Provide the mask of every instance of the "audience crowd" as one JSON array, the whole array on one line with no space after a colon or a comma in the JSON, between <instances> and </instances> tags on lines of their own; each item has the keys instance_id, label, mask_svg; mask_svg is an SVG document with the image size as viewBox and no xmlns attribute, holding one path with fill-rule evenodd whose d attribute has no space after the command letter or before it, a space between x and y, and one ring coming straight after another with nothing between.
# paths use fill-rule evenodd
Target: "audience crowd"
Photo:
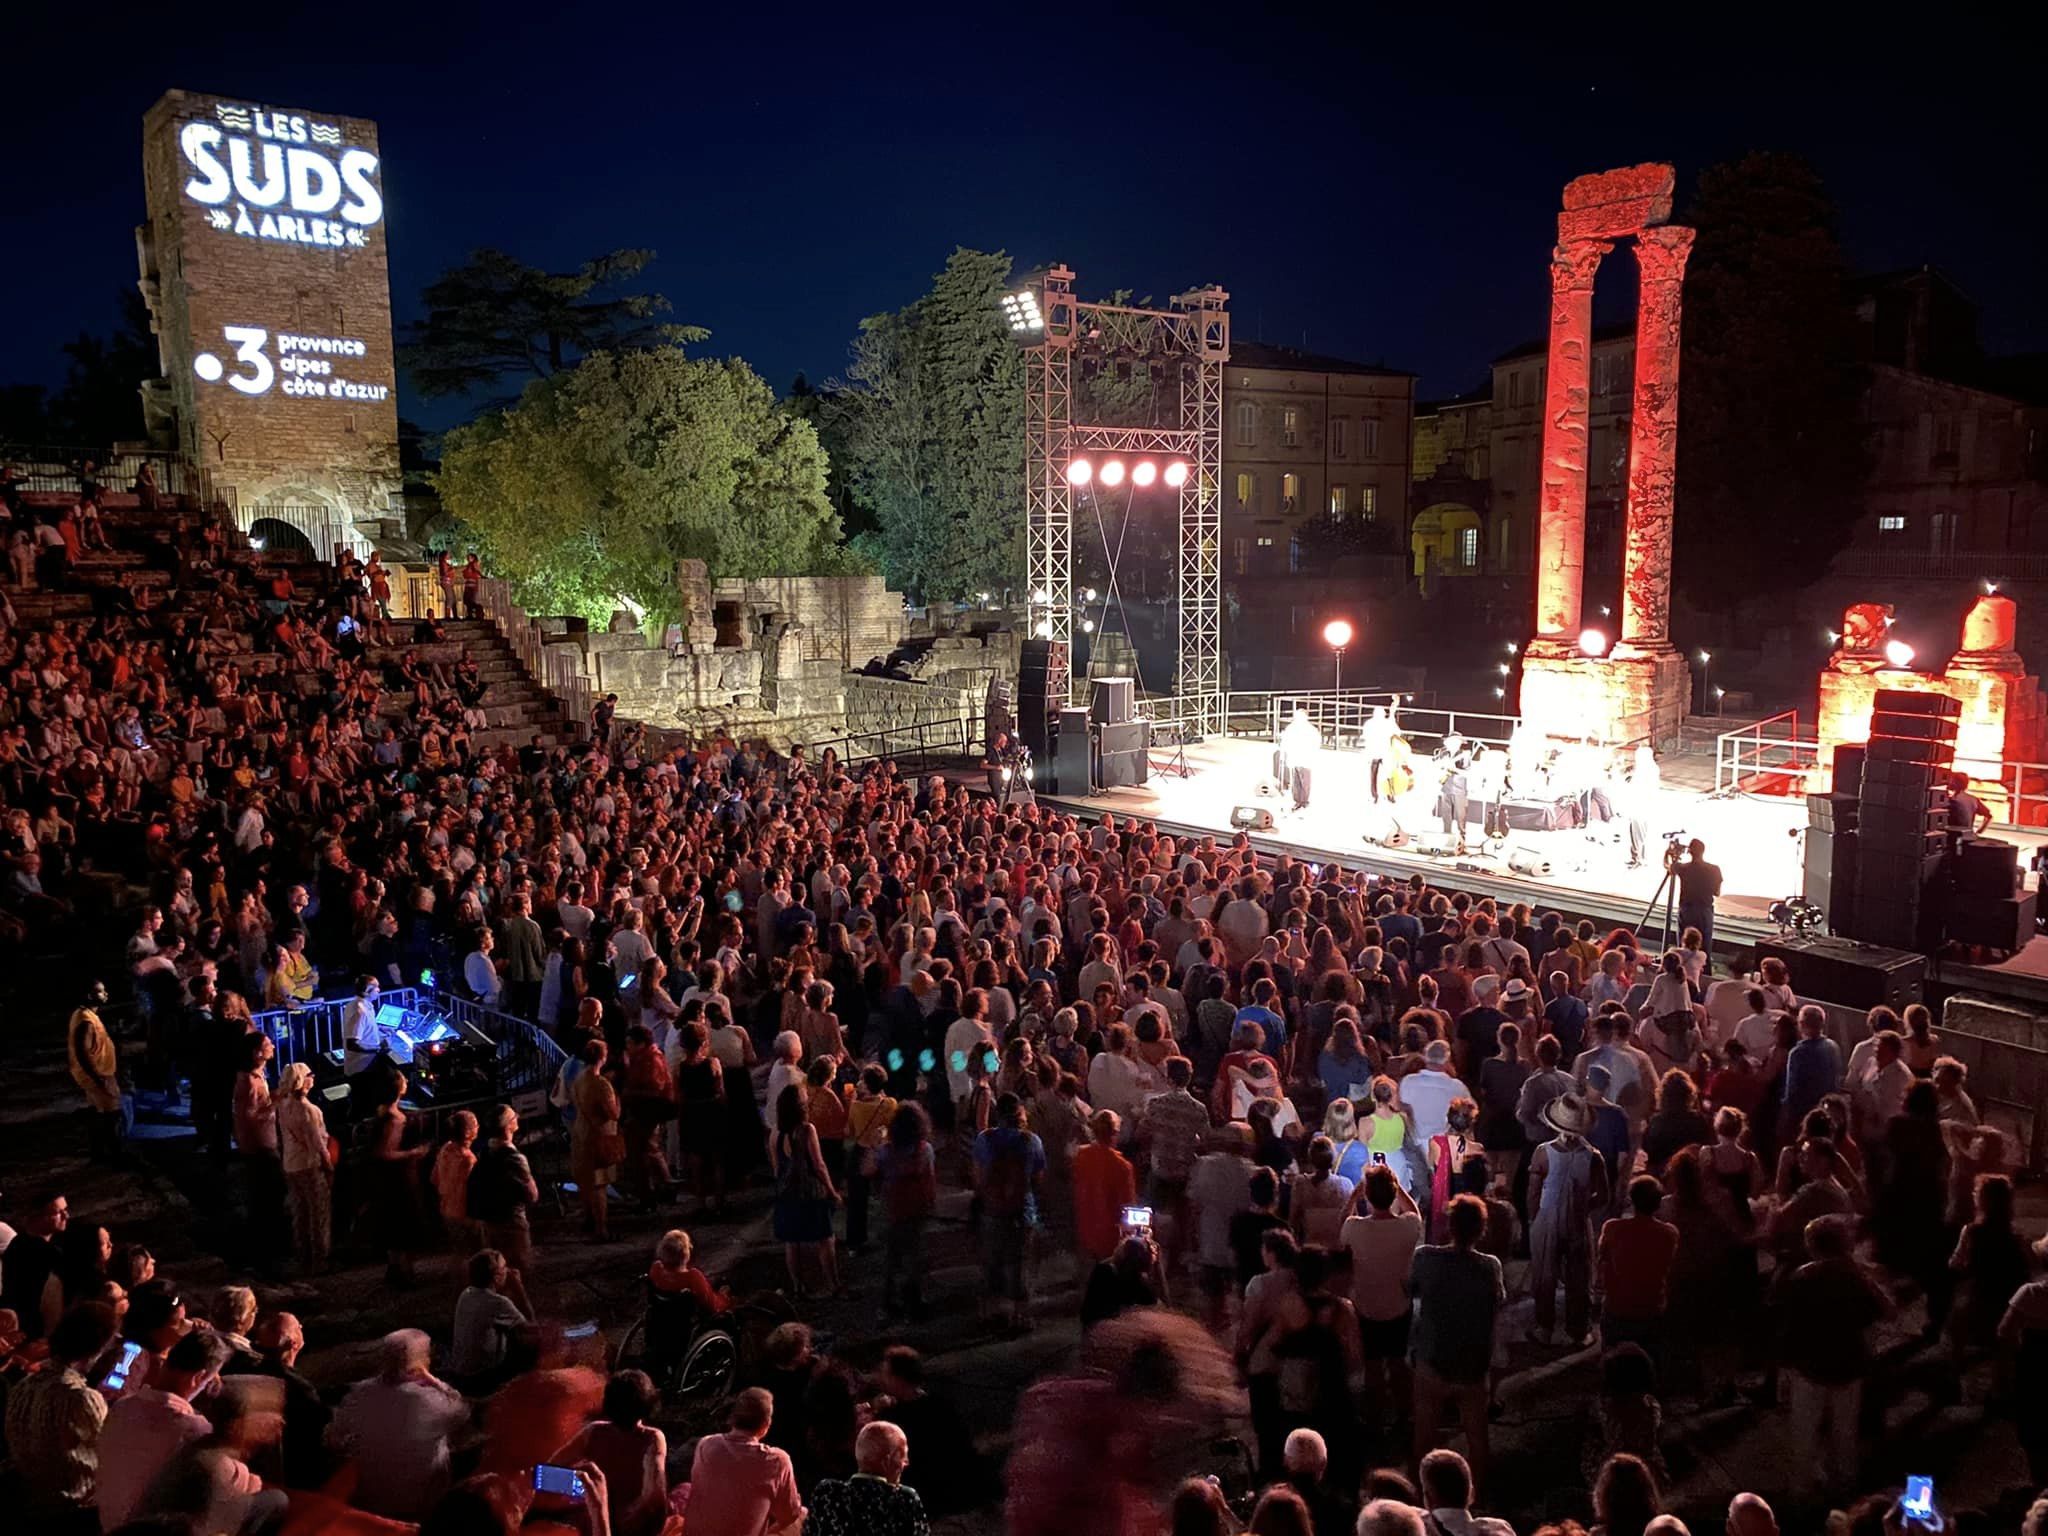
<instances>
[{"instance_id":1,"label":"audience crowd","mask_svg":"<svg viewBox=\"0 0 2048 1536\"><path fill-rule=\"evenodd\" d=\"M49 1529L499 1531L550 1523L601 1535L906 1532L1000 1498L1013 1533L1502 1534L1492 1443L1510 1364L1598 1349L1543 1391L1573 1393L1584 1444L1553 1492L1600 1536L1671 1536L1664 1422L1674 1403L1783 1417L1804 1483L1736 1497L1730 1536L1778 1531L1766 1492L1797 1511L1837 1505L1847 1532L1990 1529L1975 1512L1919 1513L1862 1453L1882 1422L1880 1324L1912 1308L1947 1380L1992 1357L2036 1487L2048 1478L2048 1255L2015 1232L2010 1156L1921 1007L1845 1023L1797 997L1782 966L1721 978L1695 930L1668 953L1528 905L1255 853L1249 843L992 803L944 780L720 739L658 750L603 703L576 743L492 728L489 688L433 621L391 618L388 573L345 552L304 582L139 486L125 522L86 475L75 503L38 507L4 477L13 593L86 593L88 612L31 626L0 601L0 814L6 939L40 953L77 954L76 907L105 876L146 886L116 987L90 986L65 1026L95 1159L121 1161L135 1104L183 1109L238 1200L237 1263L265 1283L293 1273L314 1296L337 1251L374 1251L399 1289L431 1248L451 1249L466 1278L443 1349L412 1328L382 1339L375 1373L336 1398L300 1374L301 1319L233 1286L199 1306L136 1245L72 1219L61 1190L15 1190L1 1271L6 1446L23 1502ZM1025 1392L1000 1482L918 1352L898 1344L860 1373L792 1320L768 1333L718 1431L670 1448L658 1384L537 1310L526 1289L547 1207L534 1165L554 1131L487 1102L425 1138L376 1017L378 996L428 977L562 1047L549 1102L588 1239L644 1225L650 1308L683 1318L672 1343L745 1307L696 1267L688 1230L765 1191L791 1297L802 1306L862 1287L877 1340L951 1302L931 1285L930 1242L941 1207L970 1223L985 1327L1014 1335L1054 1323L1053 1297L1079 1295L1080 1362ZM344 998L345 1099L303 1058L276 1066L295 1010ZM94 583L92 554L141 547L162 582ZM127 1051L108 991L136 1001Z\"/></svg>"}]
</instances>

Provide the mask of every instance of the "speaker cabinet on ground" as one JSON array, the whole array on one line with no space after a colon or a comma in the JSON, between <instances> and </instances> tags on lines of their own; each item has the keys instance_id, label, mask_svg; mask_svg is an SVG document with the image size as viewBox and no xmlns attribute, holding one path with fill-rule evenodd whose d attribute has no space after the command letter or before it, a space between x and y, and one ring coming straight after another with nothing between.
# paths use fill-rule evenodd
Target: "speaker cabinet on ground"
<instances>
[{"instance_id":1,"label":"speaker cabinet on ground","mask_svg":"<svg viewBox=\"0 0 2048 1536\"><path fill-rule=\"evenodd\" d=\"M1759 942L1756 959L1780 958L1788 965L1793 989L1801 997L1834 1003L1845 1007L1866 1009L1882 1005L1898 1009L1920 1000L1927 965L1922 954L1835 938L1796 935Z\"/></svg>"},{"instance_id":2,"label":"speaker cabinet on ground","mask_svg":"<svg viewBox=\"0 0 2048 1536\"><path fill-rule=\"evenodd\" d=\"M1120 723L1098 724L1097 781L1104 788L1134 787L1146 783L1149 777L1150 722L1142 720L1127 720Z\"/></svg>"},{"instance_id":3,"label":"speaker cabinet on ground","mask_svg":"<svg viewBox=\"0 0 2048 1536\"><path fill-rule=\"evenodd\" d=\"M1092 743L1088 710L1071 705L1058 711L1056 748L1053 758L1055 792L1068 796L1088 796L1092 791Z\"/></svg>"},{"instance_id":4,"label":"speaker cabinet on ground","mask_svg":"<svg viewBox=\"0 0 2048 1536\"><path fill-rule=\"evenodd\" d=\"M1135 713L1135 679L1128 677L1100 677L1093 680L1091 698L1091 716L1097 724L1118 724L1131 720Z\"/></svg>"},{"instance_id":5,"label":"speaker cabinet on ground","mask_svg":"<svg viewBox=\"0 0 2048 1536\"><path fill-rule=\"evenodd\" d=\"M1954 885L1959 896L2005 899L2017 893L2021 882L2019 850L2015 845L1992 839L1963 840L1958 846L1953 867Z\"/></svg>"}]
</instances>

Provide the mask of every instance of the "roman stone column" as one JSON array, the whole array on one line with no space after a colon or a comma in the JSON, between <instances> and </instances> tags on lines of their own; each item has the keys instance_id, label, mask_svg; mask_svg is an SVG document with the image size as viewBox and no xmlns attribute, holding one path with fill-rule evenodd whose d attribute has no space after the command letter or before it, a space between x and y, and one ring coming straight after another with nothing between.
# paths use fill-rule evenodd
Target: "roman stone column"
<instances>
[{"instance_id":1,"label":"roman stone column","mask_svg":"<svg viewBox=\"0 0 2048 1536\"><path fill-rule=\"evenodd\" d=\"M1696 233L1690 228L1666 225L1642 230L1635 242L1639 287L1622 595L1622 641L1645 650L1668 646L1680 354L1682 277Z\"/></svg>"},{"instance_id":2,"label":"roman stone column","mask_svg":"<svg viewBox=\"0 0 2048 1536\"><path fill-rule=\"evenodd\" d=\"M1588 458L1592 296L1597 268L1611 243L1601 240L1569 240L1554 248L1552 270L1553 289L1542 437L1538 543L1537 644L1574 645L1580 629L1583 583Z\"/></svg>"}]
</instances>

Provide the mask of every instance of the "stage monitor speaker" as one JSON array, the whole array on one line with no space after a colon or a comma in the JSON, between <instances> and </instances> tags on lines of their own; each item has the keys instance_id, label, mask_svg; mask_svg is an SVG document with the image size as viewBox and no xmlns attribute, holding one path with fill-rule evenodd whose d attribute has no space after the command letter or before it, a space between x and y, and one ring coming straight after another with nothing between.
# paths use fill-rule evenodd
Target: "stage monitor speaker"
<instances>
[{"instance_id":1,"label":"stage monitor speaker","mask_svg":"<svg viewBox=\"0 0 2048 1536\"><path fill-rule=\"evenodd\" d=\"M1135 680L1130 677L1098 677L1093 680L1091 699L1091 715L1095 722L1102 725L1118 724L1132 720L1135 712Z\"/></svg>"},{"instance_id":2,"label":"stage monitor speaker","mask_svg":"<svg viewBox=\"0 0 2048 1536\"><path fill-rule=\"evenodd\" d=\"M1459 840L1456 834L1442 831L1423 831L1414 835L1413 848L1418 853L1433 856L1448 856L1456 853L1459 846Z\"/></svg>"},{"instance_id":3,"label":"stage monitor speaker","mask_svg":"<svg viewBox=\"0 0 2048 1536\"><path fill-rule=\"evenodd\" d=\"M1860 795L1866 758L1865 748L1860 744L1842 744L1835 749L1832 789L1835 794L1853 797Z\"/></svg>"},{"instance_id":4,"label":"stage monitor speaker","mask_svg":"<svg viewBox=\"0 0 2048 1536\"><path fill-rule=\"evenodd\" d=\"M1969 839L1958 844L1953 867L1954 886L1958 896L1998 899L2010 898L2020 887L2019 849L2014 845L1994 839Z\"/></svg>"},{"instance_id":5,"label":"stage monitor speaker","mask_svg":"<svg viewBox=\"0 0 2048 1536\"><path fill-rule=\"evenodd\" d=\"M1054 769L1054 788L1058 794L1080 797L1089 795L1093 791L1092 770L1093 746L1087 709L1070 705L1058 711L1055 750L1051 759Z\"/></svg>"},{"instance_id":6,"label":"stage monitor speaker","mask_svg":"<svg viewBox=\"0 0 2048 1536\"><path fill-rule=\"evenodd\" d=\"M1794 935L1758 942L1756 959L1777 958L1786 962L1794 991L1801 997L1831 1002L1844 1007L1867 1009L1883 1005L1898 1009L1920 1000L1927 966L1923 954L1816 935Z\"/></svg>"},{"instance_id":7,"label":"stage monitor speaker","mask_svg":"<svg viewBox=\"0 0 2048 1536\"><path fill-rule=\"evenodd\" d=\"M1525 846L1517 846L1509 851L1507 861L1510 869L1517 874L1535 877L1549 876L1551 869L1550 859L1539 850Z\"/></svg>"},{"instance_id":8,"label":"stage monitor speaker","mask_svg":"<svg viewBox=\"0 0 2048 1536\"><path fill-rule=\"evenodd\" d=\"M1241 804L1233 807L1230 816L1231 827L1241 830L1272 831L1275 825L1273 812L1265 806Z\"/></svg>"}]
</instances>

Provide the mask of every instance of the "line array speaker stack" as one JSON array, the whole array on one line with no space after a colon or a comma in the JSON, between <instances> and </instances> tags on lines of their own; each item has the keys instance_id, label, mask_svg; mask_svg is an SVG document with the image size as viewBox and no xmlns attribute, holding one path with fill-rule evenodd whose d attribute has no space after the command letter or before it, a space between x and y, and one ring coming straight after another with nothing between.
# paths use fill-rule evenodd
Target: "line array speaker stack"
<instances>
[{"instance_id":1,"label":"line array speaker stack","mask_svg":"<svg viewBox=\"0 0 2048 1536\"><path fill-rule=\"evenodd\" d=\"M1019 737L1029 749L1035 762L1052 760L1054 728L1057 713L1068 704L1069 660L1066 642L1041 638L1027 638L1021 645L1016 709Z\"/></svg>"},{"instance_id":2,"label":"line array speaker stack","mask_svg":"<svg viewBox=\"0 0 2048 1536\"><path fill-rule=\"evenodd\" d=\"M1852 926L1845 931L1870 943L1929 952L1941 946L1942 876L1947 843L1948 776L1952 767L1960 704L1945 694L1882 689L1875 696L1871 736L1865 752L1858 800Z\"/></svg>"},{"instance_id":3,"label":"line array speaker stack","mask_svg":"<svg viewBox=\"0 0 2048 1536\"><path fill-rule=\"evenodd\" d=\"M1844 793L1838 789L1835 793L1808 795L1809 821L1804 844L1802 897L1824 910L1832 932L1845 935L1854 931L1856 874L1859 848L1858 824L1859 796L1855 791Z\"/></svg>"}]
</instances>

